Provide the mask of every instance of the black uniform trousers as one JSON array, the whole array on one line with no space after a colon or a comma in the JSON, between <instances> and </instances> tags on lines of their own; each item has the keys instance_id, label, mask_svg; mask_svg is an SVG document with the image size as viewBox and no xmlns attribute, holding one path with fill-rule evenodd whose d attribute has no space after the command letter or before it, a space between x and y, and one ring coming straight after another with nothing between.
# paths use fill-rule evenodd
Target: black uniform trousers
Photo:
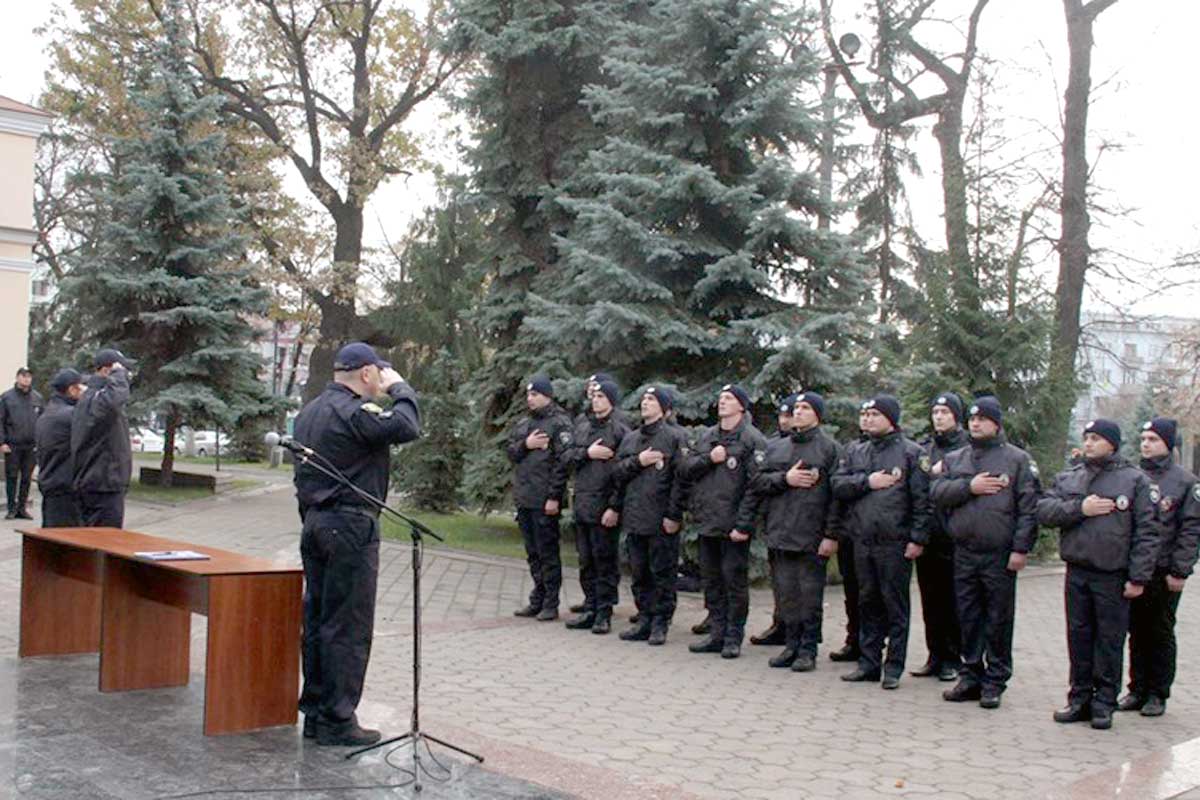
<instances>
[{"instance_id":1,"label":"black uniform trousers","mask_svg":"<svg viewBox=\"0 0 1200 800\"><path fill-rule=\"evenodd\" d=\"M76 494L72 492L44 494L42 500L42 527L81 527L81 518L78 500Z\"/></svg>"},{"instance_id":2,"label":"black uniform trousers","mask_svg":"<svg viewBox=\"0 0 1200 800\"><path fill-rule=\"evenodd\" d=\"M78 492L78 499L82 524L86 527L106 527L123 528L125 492Z\"/></svg>"},{"instance_id":3,"label":"black uniform trousers","mask_svg":"<svg viewBox=\"0 0 1200 800\"><path fill-rule=\"evenodd\" d=\"M898 677L903 673L906 655L909 627L912 562L903 557L907 542L865 542L855 541L855 565L859 588L860 634L859 639L859 667L868 672L879 672L882 667L886 675ZM885 640L887 644L886 662L883 655Z\"/></svg>"},{"instance_id":4,"label":"black uniform trousers","mask_svg":"<svg viewBox=\"0 0 1200 800\"><path fill-rule=\"evenodd\" d=\"M733 542L727 535L717 536L702 535L698 541L702 579L706 606L710 615L712 636L722 636L726 640L741 643L749 610L749 564L750 542Z\"/></svg>"},{"instance_id":5,"label":"black uniform trousers","mask_svg":"<svg viewBox=\"0 0 1200 800\"><path fill-rule=\"evenodd\" d=\"M536 609L558 609L562 578L560 543L559 517L546 515L541 509L530 509L522 508L517 511L517 519L522 535L533 586L529 596L529 605Z\"/></svg>"},{"instance_id":6,"label":"black uniform trousers","mask_svg":"<svg viewBox=\"0 0 1200 800\"><path fill-rule=\"evenodd\" d=\"M1104 572L1068 564L1065 586L1065 599L1070 667L1070 687L1068 702L1074 706L1090 705L1094 708L1114 709L1122 676L1124 643L1129 624L1129 602L1123 595L1126 576L1124 572Z\"/></svg>"},{"instance_id":7,"label":"black uniform trousers","mask_svg":"<svg viewBox=\"0 0 1200 800\"><path fill-rule=\"evenodd\" d=\"M782 551L776 548L768 548L768 567L771 583L773 597L772 626L776 626L782 623L782 604L779 587L779 582L776 578L776 563L779 555Z\"/></svg>"},{"instance_id":8,"label":"black uniform trousers","mask_svg":"<svg viewBox=\"0 0 1200 800\"><path fill-rule=\"evenodd\" d=\"M36 462L34 447L13 447L10 452L4 454L7 509L9 513L24 512L28 501L33 472Z\"/></svg>"},{"instance_id":9,"label":"black uniform trousers","mask_svg":"<svg viewBox=\"0 0 1200 800\"><path fill-rule=\"evenodd\" d=\"M956 550L954 560L954 580L959 620L962 630L961 654L963 666L962 677L964 681L991 691L1003 692L1012 673L1012 655L1017 575L1006 568L1010 552L973 552L960 547Z\"/></svg>"},{"instance_id":10,"label":"black uniform trousers","mask_svg":"<svg viewBox=\"0 0 1200 800\"><path fill-rule=\"evenodd\" d=\"M955 563L955 547L947 537L938 536L930 541L916 562L917 579L921 602L926 643L931 663L958 667L960 661L960 643L962 638L956 606Z\"/></svg>"},{"instance_id":11,"label":"black uniform trousers","mask_svg":"<svg viewBox=\"0 0 1200 800\"><path fill-rule=\"evenodd\" d=\"M1169 697L1176 670L1176 639L1175 634L1176 614L1182 593L1170 591L1166 586L1166 572L1158 572L1146 586L1143 595L1130 602L1129 650L1130 654L1130 692L1141 697L1155 696L1165 700Z\"/></svg>"},{"instance_id":12,"label":"black uniform trousers","mask_svg":"<svg viewBox=\"0 0 1200 800\"><path fill-rule=\"evenodd\" d=\"M854 555L855 551L854 542L847 537L839 542L837 559L838 569L841 576L844 595L844 606L847 620L845 644L857 650L859 646L860 623L859 618L859 588Z\"/></svg>"},{"instance_id":13,"label":"black uniform trousers","mask_svg":"<svg viewBox=\"0 0 1200 800\"><path fill-rule=\"evenodd\" d=\"M677 599L675 584L680 548L680 534L669 534L661 531L650 535L631 534L626 537L632 576L632 590L642 624L651 624L656 621L669 625L675 612Z\"/></svg>"},{"instance_id":14,"label":"black uniform trousers","mask_svg":"<svg viewBox=\"0 0 1200 800\"><path fill-rule=\"evenodd\" d=\"M813 553L777 550L772 575L780 618L786 627L787 646L815 657L818 645L822 640L823 600L826 577L826 560Z\"/></svg>"},{"instance_id":15,"label":"black uniform trousers","mask_svg":"<svg viewBox=\"0 0 1200 800\"><path fill-rule=\"evenodd\" d=\"M316 714L319 723L336 728L356 723L355 710L360 701L372 644L380 545L378 520L367 513L336 506L328 510L309 510L304 521L300 547L305 578L302 651L304 681L298 708L307 715Z\"/></svg>"},{"instance_id":16,"label":"black uniform trousers","mask_svg":"<svg viewBox=\"0 0 1200 800\"><path fill-rule=\"evenodd\" d=\"M597 523L582 523L576 520L575 525L580 568L580 579L585 598L587 613L610 612L618 602L618 589L620 577L619 564L619 527L607 528Z\"/></svg>"}]
</instances>

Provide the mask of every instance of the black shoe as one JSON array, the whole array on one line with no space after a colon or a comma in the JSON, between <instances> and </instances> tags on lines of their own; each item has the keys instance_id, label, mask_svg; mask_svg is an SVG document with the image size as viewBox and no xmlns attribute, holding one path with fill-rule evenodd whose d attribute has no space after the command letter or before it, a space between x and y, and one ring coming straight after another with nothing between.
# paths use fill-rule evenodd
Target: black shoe
<instances>
[{"instance_id":1,"label":"black shoe","mask_svg":"<svg viewBox=\"0 0 1200 800\"><path fill-rule=\"evenodd\" d=\"M881 685L882 689L887 690L894 690L899 688L900 682L900 677L897 675L889 675L883 677Z\"/></svg>"},{"instance_id":2,"label":"black shoe","mask_svg":"<svg viewBox=\"0 0 1200 800\"><path fill-rule=\"evenodd\" d=\"M1106 730L1111 728L1113 723L1113 709L1105 707L1092 709L1091 724L1091 728L1099 730Z\"/></svg>"},{"instance_id":3,"label":"black shoe","mask_svg":"<svg viewBox=\"0 0 1200 800\"><path fill-rule=\"evenodd\" d=\"M705 635L710 634L712 629L711 622L711 617L706 617L705 619L691 627L691 632L696 635Z\"/></svg>"},{"instance_id":4,"label":"black shoe","mask_svg":"<svg viewBox=\"0 0 1200 800\"><path fill-rule=\"evenodd\" d=\"M723 659L735 659L740 656L741 648L741 643L736 640L726 640L723 645L720 654Z\"/></svg>"},{"instance_id":5,"label":"black shoe","mask_svg":"<svg viewBox=\"0 0 1200 800\"><path fill-rule=\"evenodd\" d=\"M910 675L917 677L932 677L938 674L940 670L940 664L932 658L924 663L921 667L910 671Z\"/></svg>"},{"instance_id":6,"label":"black shoe","mask_svg":"<svg viewBox=\"0 0 1200 800\"><path fill-rule=\"evenodd\" d=\"M939 668L937 672L938 681L949 682L957 680L960 670L959 668L952 664L943 663Z\"/></svg>"},{"instance_id":7,"label":"black shoe","mask_svg":"<svg viewBox=\"0 0 1200 800\"><path fill-rule=\"evenodd\" d=\"M943 692L942 696L945 701L952 702L957 702L976 701L981 699L982 695L981 687L977 684L969 682L965 680L961 680L953 687Z\"/></svg>"},{"instance_id":8,"label":"black shoe","mask_svg":"<svg viewBox=\"0 0 1200 800\"><path fill-rule=\"evenodd\" d=\"M666 624L654 623L651 627L651 631L646 643L652 646L660 646L666 643L668 629Z\"/></svg>"},{"instance_id":9,"label":"black shoe","mask_svg":"<svg viewBox=\"0 0 1200 800\"><path fill-rule=\"evenodd\" d=\"M711 635L709 637L699 642L692 643L688 647L689 651L693 653L717 653L722 652L724 644L723 636Z\"/></svg>"},{"instance_id":10,"label":"black shoe","mask_svg":"<svg viewBox=\"0 0 1200 800\"><path fill-rule=\"evenodd\" d=\"M582 613L573 618L565 623L565 628L575 630L591 629L595 623L596 615L592 613Z\"/></svg>"},{"instance_id":11,"label":"black shoe","mask_svg":"<svg viewBox=\"0 0 1200 800\"><path fill-rule=\"evenodd\" d=\"M980 698L979 703L980 707L986 709L996 709L1000 707L1001 703L1001 692L992 689L983 692Z\"/></svg>"},{"instance_id":12,"label":"black shoe","mask_svg":"<svg viewBox=\"0 0 1200 800\"><path fill-rule=\"evenodd\" d=\"M798 656L797 650L792 647L788 647L779 654L769 659L768 663L771 668L790 668L796 660Z\"/></svg>"},{"instance_id":13,"label":"black shoe","mask_svg":"<svg viewBox=\"0 0 1200 800\"><path fill-rule=\"evenodd\" d=\"M829 660L836 662L857 662L861 654L858 648L850 644L846 644L841 649L829 652Z\"/></svg>"},{"instance_id":14,"label":"black shoe","mask_svg":"<svg viewBox=\"0 0 1200 800\"><path fill-rule=\"evenodd\" d=\"M1146 703L1148 698L1142 696L1131 692L1129 692L1118 700L1117 711L1127 712L1128 711L1140 711Z\"/></svg>"},{"instance_id":15,"label":"black shoe","mask_svg":"<svg viewBox=\"0 0 1200 800\"><path fill-rule=\"evenodd\" d=\"M318 746L365 746L373 744L380 740L382 734L377 730L363 729L354 722L346 726L335 727L323 725L317 725L316 738Z\"/></svg>"},{"instance_id":16,"label":"black shoe","mask_svg":"<svg viewBox=\"0 0 1200 800\"><path fill-rule=\"evenodd\" d=\"M597 613L591 629L593 634L601 635L608 634L611 630L611 611L602 611Z\"/></svg>"},{"instance_id":17,"label":"black shoe","mask_svg":"<svg viewBox=\"0 0 1200 800\"><path fill-rule=\"evenodd\" d=\"M880 673L875 671L866 670L859 668L849 673L840 676L841 681L852 682L875 682L880 680Z\"/></svg>"},{"instance_id":18,"label":"black shoe","mask_svg":"<svg viewBox=\"0 0 1200 800\"><path fill-rule=\"evenodd\" d=\"M1156 717L1161 716L1165 713L1166 703L1164 699L1151 695L1147 699L1140 711L1140 714L1145 717Z\"/></svg>"},{"instance_id":19,"label":"black shoe","mask_svg":"<svg viewBox=\"0 0 1200 800\"><path fill-rule=\"evenodd\" d=\"M20 519L29 520L33 520L33 516L26 511L18 511L15 516L15 518Z\"/></svg>"},{"instance_id":20,"label":"black shoe","mask_svg":"<svg viewBox=\"0 0 1200 800\"><path fill-rule=\"evenodd\" d=\"M619 639L626 641L644 641L648 639L651 633L651 625L647 622L641 623L626 630L619 633Z\"/></svg>"},{"instance_id":21,"label":"black shoe","mask_svg":"<svg viewBox=\"0 0 1200 800\"><path fill-rule=\"evenodd\" d=\"M551 621L559 619L559 613L557 608L542 608L535 618L539 621Z\"/></svg>"},{"instance_id":22,"label":"black shoe","mask_svg":"<svg viewBox=\"0 0 1200 800\"><path fill-rule=\"evenodd\" d=\"M786 631L784 626L775 621L773 621L770 627L760 634L750 636L750 644L758 646L773 646L786 644Z\"/></svg>"},{"instance_id":23,"label":"black shoe","mask_svg":"<svg viewBox=\"0 0 1200 800\"><path fill-rule=\"evenodd\" d=\"M573 604L569 606L569 612L576 614L580 614L588 610L588 606L585 600L583 603Z\"/></svg>"},{"instance_id":24,"label":"black shoe","mask_svg":"<svg viewBox=\"0 0 1200 800\"><path fill-rule=\"evenodd\" d=\"M536 617L540 612L540 608L532 605L528 605L513 612L515 616L529 618Z\"/></svg>"},{"instance_id":25,"label":"black shoe","mask_svg":"<svg viewBox=\"0 0 1200 800\"><path fill-rule=\"evenodd\" d=\"M816 667L816 662L814 656L804 653L799 653L791 666L791 670L795 672L807 672L814 671Z\"/></svg>"},{"instance_id":26,"label":"black shoe","mask_svg":"<svg viewBox=\"0 0 1200 800\"><path fill-rule=\"evenodd\" d=\"M640 623L641 617L640 613L636 612L629 617L629 622L635 625Z\"/></svg>"},{"instance_id":27,"label":"black shoe","mask_svg":"<svg viewBox=\"0 0 1200 800\"><path fill-rule=\"evenodd\" d=\"M1058 723L1072 723L1086 721L1092 719L1092 712L1090 706L1086 705L1070 705L1053 713L1053 720Z\"/></svg>"},{"instance_id":28,"label":"black shoe","mask_svg":"<svg viewBox=\"0 0 1200 800\"><path fill-rule=\"evenodd\" d=\"M304 714L304 718L303 722L302 731L303 738L308 739L315 739L317 736L317 726L316 722L317 718L317 714Z\"/></svg>"}]
</instances>

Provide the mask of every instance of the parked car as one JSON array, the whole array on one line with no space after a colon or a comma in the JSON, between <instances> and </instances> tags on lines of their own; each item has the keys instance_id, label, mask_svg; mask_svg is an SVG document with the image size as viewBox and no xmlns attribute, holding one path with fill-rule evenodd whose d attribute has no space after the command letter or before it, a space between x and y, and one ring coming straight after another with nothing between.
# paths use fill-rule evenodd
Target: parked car
<instances>
[{"instance_id":1,"label":"parked car","mask_svg":"<svg viewBox=\"0 0 1200 800\"><path fill-rule=\"evenodd\" d=\"M191 454L201 457L216 454L218 441L217 433L213 431L198 430L193 432L191 440ZM183 448L183 452L187 454L189 441L186 428L177 433L176 444L178 448ZM230 437L222 431L219 437L219 448L222 453L227 453L231 445Z\"/></svg>"},{"instance_id":2,"label":"parked car","mask_svg":"<svg viewBox=\"0 0 1200 800\"><path fill-rule=\"evenodd\" d=\"M164 449L164 436L148 428L130 427L130 444L132 452L153 453L162 453Z\"/></svg>"}]
</instances>

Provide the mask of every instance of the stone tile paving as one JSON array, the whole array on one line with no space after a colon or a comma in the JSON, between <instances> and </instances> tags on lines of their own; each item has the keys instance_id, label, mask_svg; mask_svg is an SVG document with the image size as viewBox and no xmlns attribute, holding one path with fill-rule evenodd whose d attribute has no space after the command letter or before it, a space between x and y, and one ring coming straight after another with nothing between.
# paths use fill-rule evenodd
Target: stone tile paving
<instances>
[{"instance_id":1,"label":"stone tile paving","mask_svg":"<svg viewBox=\"0 0 1200 800\"><path fill-rule=\"evenodd\" d=\"M774 648L747 647L738 661L687 653L688 626L703 615L698 595L684 595L667 646L657 648L511 617L530 589L524 565L512 561L430 549L425 562L423 725L431 733L486 755L487 770L460 766L459 784L484 797L537 796L534 786L571 796L606 798L878 798L882 797L1001 798L1074 795L1090 776L1106 785L1105 771L1194 738L1200 733L1200 676L1188 667L1200 650L1200 608L1186 595L1180 609L1180 678L1167 715L1157 721L1121 714L1112 732L1052 724L1048 715L1063 702L1067 669L1060 571L1044 568L1020 578L1014 679L1000 711L942 702L939 694L948 684L907 677L897 693L837 680L844 668L821 656L817 672L802 675L765 666ZM266 780L283 774L319 787L338 759L300 743L290 729L212 741L199 735L204 625L194 624L193 683L188 689L143 693L177 729L166 750L185 767L194 754L218 774ZM129 528L297 562L298 523L290 491L271 485L248 496L216 498L176 508L131 507ZM81 689L67 696L75 724L71 731L38 733L47 755L84 751L118 764L136 739L99 734L91 708L120 708L129 696L94 694L94 656L15 664L19 549L0 538L0 654L18 681L0 696L0 710L35 701L20 685L47 670L69 670ZM366 722L398 733L408 727L411 686L411 562L407 543L386 543L382 553L376 639L360 717ZM825 638L838 644L843 622L840 588L827 592ZM394 779L379 759L335 774L365 781ZM770 610L769 592L753 593L751 630L765 626ZM910 663L924 658L916 589ZM519 788L470 786L481 775L516 778ZM0 768L20 781L13 754L0 745ZM575 575L565 581L568 601L580 597ZM632 611L627 583L622 586L622 618ZM97 738L105 749L95 750L69 736Z\"/></svg>"}]
</instances>

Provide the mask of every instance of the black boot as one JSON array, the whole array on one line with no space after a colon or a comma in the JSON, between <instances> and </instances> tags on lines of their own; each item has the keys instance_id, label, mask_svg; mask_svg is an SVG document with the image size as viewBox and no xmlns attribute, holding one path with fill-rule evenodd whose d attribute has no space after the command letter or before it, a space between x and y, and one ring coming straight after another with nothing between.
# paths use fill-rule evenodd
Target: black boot
<instances>
[{"instance_id":1,"label":"black boot","mask_svg":"<svg viewBox=\"0 0 1200 800\"><path fill-rule=\"evenodd\" d=\"M1070 705L1053 713L1053 720L1058 723L1072 723L1086 721L1090 720L1092 715L1090 706L1086 704L1080 705Z\"/></svg>"},{"instance_id":2,"label":"black boot","mask_svg":"<svg viewBox=\"0 0 1200 800\"><path fill-rule=\"evenodd\" d=\"M857 662L861 654L858 647L847 642L841 649L829 652L829 656L830 660L836 662Z\"/></svg>"},{"instance_id":3,"label":"black boot","mask_svg":"<svg viewBox=\"0 0 1200 800\"><path fill-rule=\"evenodd\" d=\"M515 611L514 612L514 616L528 618L537 617L540 612L540 607L534 606L531 604Z\"/></svg>"},{"instance_id":4,"label":"black boot","mask_svg":"<svg viewBox=\"0 0 1200 800\"><path fill-rule=\"evenodd\" d=\"M543 607L536 616L537 621L550 621L557 620L559 616L558 609L555 607Z\"/></svg>"},{"instance_id":5,"label":"black boot","mask_svg":"<svg viewBox=\"0 0 1200 800\"><path fill-rule=\"evenodd\" d=\"M710 634L712 630L711 619L711 615L707 615L705 619L691 627L691 633L698 635L705 635Z\"/></svg>"},{"instance_id":6,"label":"black boot","mask_svg":"<svg viewBox=\"0 0 1200 800\"><path fill-rule=\"evenodd\" d=\"M773 620L771 626L761 633L750 637L750 644L758 646L767 646L786 645L786 628L777 620Z\"/></svg>"},{"instance_id":7,"label":"black boot","mask_svg":"<svg viewBox=\"0 0 1200 800\"><path fill-rule=\"evenodd\" d=\"M920 667L909 672L913 677L931 677L937 675L940 670L940 662L931 657Z\"/></svg>"},{"instance_id":8,"label":"black boot","mask_svg":"<svg viewBox=\"0 0 1200 800\"><path fill-rule=\"evenodd\" d=\"M668 624L665 619L655 618L652 623L651 628L651 632L646 643L653 646L660 646L666 643L668 628Z\"/></svg>"},{"instance_id":9,"label":"black boot","mask_svg":"<svg viewBox=\"0 0 1200 800\"><path fill-rule=\"evenodd\" d=\"M940 666L937 673L938 679L943 682L950 682L955 680L959 677L960 668L953 663L947 662L943 662Z\"/></svg>"},{"instance_id":10,"label":"black boot","mask_svg":"<svg viewBox=\"0 0 1200 800\"><path fill-rule=\"evenodd\" d=\"M722 659L734 659L739 657L744 636L744 631L739 627L726 630L721 655Z\"/></svg>"},{"instance_id":11,"label":"black boot","mask_svg":"<svg viewBox=\"0 0 1200 800\"><path fill-rule=\"evenodd\" d=\"M790 669L795 672L810 672L815 670L816 666L815 657L805 652L797 653L796 658Z\"/></svg>"},{"instance_id":12,"label":"black boot","mask_svg":"<svg viewBox=\"0 0 1200 800\"><path fill-rule=\"evenodd\" d=\"M1092 709L1091 724L1091 728L1099 730L1106 730L1111 728L1113 723L1113 709L1106 707L1095 707Z\"/></svg>"},{"instance_id":13,"label":"black boot","mask_svg":"<svg viewBox=\"0 0 1200 800\"><path fill-rule=\"evenodd\" d=\"M626 641L644 641L650 638L651 630L651 624L649 619L619 633L619 639ZM644 615L639 615L639 619L644 619Z\"/></svg>"},{"instance_id":14,"label":"black boot","mask_svg":"<svg viewBox=\"0 0 1200 800\"><path fill-rule=\"evenodd\" d=\"M318 722L316 729L316 738L318 746L364 746L373 744L379 741L381 737L380 731L361 728L355 721L343 725L333 726Z\"/></svg>"},{"instance_id":15,"label":"black boot","mask_svg":"<svg viewBox=\"0 0 1200 800\"><path fill-rule=\"evenodd\" d=\"M587 612L579 614L564 624L567 629L577 630L590 629L593 627L596 617L595 613Z\"/></svg>"},{"instance_id":16,"label":"black boot","mask_svg":"<svg viewBox=\"0 0 1200 800\"><path fill-rule=\"evenodd\" d=\"M880 680L880 673L876 671L867 670L860 667L850 673L844 674L839 678L843 681L850 682L875 682Z\"/></svg>"},{"instance_id":17,"label":"black boot","mask_svg":"<svg viewBox=\"0 0 1200 800\"><path fill-rule=\"evenodd\" d=\"M724 643L722 635L710 634L707 638L699 642L692 643L688 647L689 651L693 653L718 653L722 651Z\"/></svg>"},{"instance_id":18,"label":"black boot","mask_svg":"<svg viewBox=\"0 0 1200 800\"><path fill-rule=\"evenodd\" d=\"M611 610L604 609L597 612L591 629L593 634L601 635L608 634L611 630Z\"/></svg>"},{"instance_id":19,"label":"black boot","mask_svg":"<svg viewBox=\"0 0 1200 800\"><path fill-rule=\"evenodd\" d=\"M1140 710L1140 714L1145 717L1154 717L1161 716L1165 713L1166 705L1166 701L1155 695L1150 695Z\"/></svg>"},{"instance_id":20,"label":"black boot","mask_svg":"<svg viewBox=\"0 0 1200 800\"><path fill-rule=\"evenodd\" d=\"M569 610L571 613L580 614L588 610L588 605L585 599L585 602L570 605Z\"/></svg>"},{"instance_id":21,"label":"black boot","mask_svg":"<svg viewBox=\"0 0 1200 800\"><path fill-rule=\"evenodd\" d=\"M979 703L980 707L987 709L996 709L1000 707L1001 703L1001 698L1002 692L998 689L992 687L982 691Z\"/></svg>"},{"instance_id":22,"label":"black boot","mask_svg":"<svg viewBox=\"0 0 1200 800\"><path fill-rule=\"evenodd\" d=\"M954 687L943 692L943 700L950 702L963 702L980 700L982 695L982 690L979 685L964 679L959 681Z\"/></svg>"},{"instance_id":23,"label":"black boot","mask_svg":"<svg viewBox=\"0 0 1200 800\"><path fill-rule=\"evenodd\" d=\"M779 654L769 659L768 663L771 668L790 668L795 661L798 654L795 647L790 645ZM751 641L753 642L753 636Z\"/></svg>"},{"instance_id":24,"label":"black boot","mask_svg":"<svg viewBox=\"0 0 1200 800\"><path fill-rule=\"evenodd\" d=\"M1132 692L1130 692L1119 699L1117 706L1117 710L1122 712L1133 711L1140 711L1147 702L1147 698Z\"/></svg>"}]
</instances>

